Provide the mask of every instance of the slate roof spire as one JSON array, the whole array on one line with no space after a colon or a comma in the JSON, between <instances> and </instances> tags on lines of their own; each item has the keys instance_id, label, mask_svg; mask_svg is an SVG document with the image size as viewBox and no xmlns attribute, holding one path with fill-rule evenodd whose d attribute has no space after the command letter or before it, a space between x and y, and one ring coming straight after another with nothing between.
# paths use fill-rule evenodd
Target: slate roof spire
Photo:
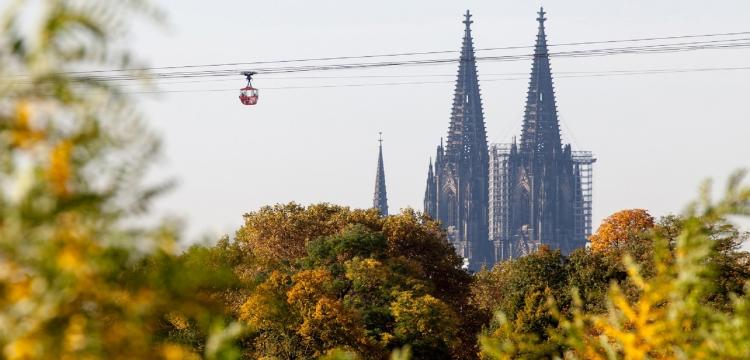
<instances>
[{"instance_id":1,"label":"slate roof spire","mask_svg":"<svg viewBox=\"0 0 750 360\"><path fill-rule=\"evenodd\" d=\"M383 158L382 145L382 131L379 138L379 151L375 183L375 188L373 202L373 207L378 209L383 216L387 216L388 214L387 195L385 179Z\"/></svg>"},{"instance_id":2,"label":"slate roof spire","mask_svg":"<svg viewBox=\"0 0 750 360\"><path fill-rule=\"evenodd\" d=\"M539 23L530 78L520 144L522 149L532 149L536 152L546 153L561 148L560 128L557 113L555 96L544 23L547 19L544 10L540 8L537 19Z\"/></svg>"}]
</instances>

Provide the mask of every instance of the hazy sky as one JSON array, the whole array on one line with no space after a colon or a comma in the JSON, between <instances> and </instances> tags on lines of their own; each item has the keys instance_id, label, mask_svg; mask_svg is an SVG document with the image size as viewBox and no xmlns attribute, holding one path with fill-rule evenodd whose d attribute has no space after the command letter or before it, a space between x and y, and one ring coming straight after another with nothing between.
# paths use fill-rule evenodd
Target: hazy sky
<instances>
[{"instance_id":1,"label":"hazy sky","mask_svg":"<svg viewBox=\"0 0 750 360\"><path fill-rule=\"evenodd\" d=\"M383 132L386 178L391 212L411 205L421 211L428 161L448 127L456 64L436 66L325 72L257 77L256 86L262 89L260 103L253 108L240 105L236 90L244 85L243 78L206 82L162 84L161 90L232 90L148 95L143 107L152 125L164 138L164 154L155 175L178 179L179 186L159 201L158 212L183 216L189 224L189 236L232 232L242 223L242 214L268 204L294 201L306 204L322 201L359 207L372 206L379 130ZM549 44L644 37L750 31L750 1L567 0L563 1L218 1L185 0L161 3L170 18L166 32L148 26L137 31L137 51L153 66L242 62L442 50L459 50L463 33L462 14L469 8L474 15L473 33L476 48L533 45L536 33L536 12L541 4L548 13L547 30ZM711 176L722 182L733 169L749 166L750 71L698 72L635 76L561 77L568 72L749 66L750 49L698 51L656 55L624 55L583 58L552 58L558 105L564 140L573 144L574 149L594 151L597 161L594 172L594 228L607 215L624 208L646 208L656 215L679 211L695 194L700 181ZM507 142L520 132L530 61L480 62L478 66L489 142ZM274 88L351 84L421 82L430 84L289 89ZM517 50L481 53L501 55L525 53Z\"/></svg>"}]
</instances>

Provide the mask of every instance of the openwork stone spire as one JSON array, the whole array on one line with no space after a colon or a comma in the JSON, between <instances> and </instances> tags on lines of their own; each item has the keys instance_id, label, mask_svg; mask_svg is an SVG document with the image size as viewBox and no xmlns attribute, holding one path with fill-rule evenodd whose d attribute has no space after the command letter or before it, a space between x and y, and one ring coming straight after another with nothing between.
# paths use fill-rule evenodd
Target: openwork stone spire
<instances>
[{"instance_id":1,"label":"openwork stone spire","mask_svg":"<svg viewBox=\"0 0 750 360\"><path fill-rule=\"evenodd\" d=\"M477 73L476 62L471 31L472 16L467 9L464 22L465 26L455 90L446 148L446 156L453 161L470 158L474 161L482 161L487 159L487 144L481 97Z\"/></svg>"},{"instance_id":2,"label":"openwork stone spire","mask_svg":"<svg viewBox=\"0 0 750 360\"><path fill-rule=\"evenodd\" d=\"M436 211L437 201L437 197L436 184L435 177L433 169L433 163L431 157L430 159L428 168L428 172L426 184L426 188L424 198L424 212L431 217L435 217Z\"/></svg>"},{"instance_id":3,"label":"openwork stone spire","mask_svg":"<svg viewBox=\"0 0 750 360\"><path fill-rule=\"evenodd\" d=\"M425 212L441 223L457 253L467 261L470 270L477 270L484 264L491 265L494 260L488 237L487 217L488 195L488 150L479 84L471 30L471 14L467 10L463 23L465 24L446 145L438 146L433 168L428 169L424 206Z\"/></svg>"},{"instance_id":4,"label":"openwork stone spire","mask_svg":"<svg viewBox=\"0 0 750 360\"><path fill-rule=\"evenodd\" d=\"M509 259L533 253L542 245L559 250L564 254L585 246L587 237L590 233L592 185L592 165L595 160L590 152L573 151L569 144L562 145L556 103L545 30L545 11L540 9L537 19L538 29L522 127L520 143L493 145L490 163L490 219L491 238L495 243L495 259Z\"/></svg>"},{"instance_id":5,"label":"openwork stone spire","mask_svg":"<svg viewBox=\"0 0 750 360\"><path fill-rule=\"evenodd\" d=\"M538 153L548 153L561 148L560 128L557 113L555 96L544 24L546 20L543 8L538 13L538 30L531 73L523 123L520 146L524 150L533 150Z\"/></svg>"},{"instance_id":6,"label":"openwork stone spire","mask_svg":"<svg viewBox=\"0 0 750 360\"><path fill-rule=\"evenodd\" d=\"M379 143L379 151L375 183L375 188L373 202L373 207L378 209L382 215L386 216L388 214L387 195L385 179L383 158L382 147L382 133L378 133L380 134Z\"/></svg>"}]
</instances>

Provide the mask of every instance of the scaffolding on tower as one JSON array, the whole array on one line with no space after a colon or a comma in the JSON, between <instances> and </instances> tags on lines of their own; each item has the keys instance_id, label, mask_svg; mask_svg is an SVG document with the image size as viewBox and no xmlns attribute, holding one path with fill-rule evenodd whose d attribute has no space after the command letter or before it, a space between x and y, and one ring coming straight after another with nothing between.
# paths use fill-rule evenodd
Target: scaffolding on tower
<instances>
[{"instance_id":1,"label":"scaffolding on tower","mask_svg":"<svg viewBox=\"0 0 750 360\"><path fill-rule=\"evenodd\" d=\"M587 239L592 233L592 209L593 187L593 164L596 160L591 151L572 151L572 157L576 182L576 189L574 202L575 220L575 236L580 239L581 238Z\"/></svg>"}]
</instances>

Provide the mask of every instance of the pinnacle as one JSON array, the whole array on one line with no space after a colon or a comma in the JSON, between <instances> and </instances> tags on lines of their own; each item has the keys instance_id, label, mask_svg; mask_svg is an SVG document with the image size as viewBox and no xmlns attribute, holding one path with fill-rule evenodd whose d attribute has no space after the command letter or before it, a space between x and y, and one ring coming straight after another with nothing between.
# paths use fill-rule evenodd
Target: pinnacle
<instances>
[{"instance_id":1,"label":"pinnacle","mask_svg":"<svg viewBox=\"0 0 750 360\"><path fill-rule=\"evenodd\" d=\"M546 13L543 8L544 7L540 7L540 9L538 13L539 17L536 19L540 24L540 26L543 26L543 23L548 19L545 17Z\"/></svg>"},{"instance_id":2,"label":"pinnacle","mask_svg":"<svg viewBox=\"0 0 750 360\"><path fill-rule=\"evenodd\" d=\"M471 15L469 10L467 8L465 15L465 19L462 23L466 24L466 28L469 29L470 25L474 22L471 20L472 15Z\"/></svg>"}]
</instances>

